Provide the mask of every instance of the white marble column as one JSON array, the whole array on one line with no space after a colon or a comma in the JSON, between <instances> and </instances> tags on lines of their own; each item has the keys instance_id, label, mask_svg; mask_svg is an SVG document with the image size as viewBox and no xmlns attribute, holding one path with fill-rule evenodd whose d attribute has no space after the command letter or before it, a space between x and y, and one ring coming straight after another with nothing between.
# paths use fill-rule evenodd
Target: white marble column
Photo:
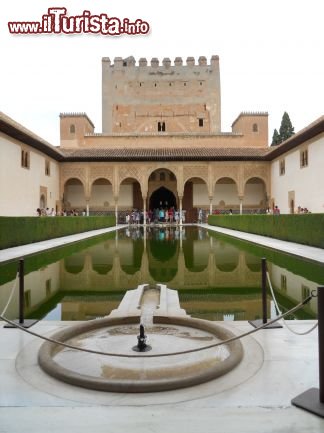
<instances>
[{"instance_id":1,"label":"white marble column","mask_svg":"<svg viewBox=\"0 0 324 433\"><path fill-rule=\"evenodd\" d=\"M89 216L89 209L90 197L86 195L85 200L86 205L85 208L85 212L86 216Z\"/></svg>"},{"instance_id":2,"label":"white marble column","mask_svg":"<svg viewBox=\"0 0 324 433\"><path fill-rule=\"evenodd\" d=\"M239 198L240 204L239 202L240 210L240 214L244 213L243 212L243 196L239 196Z\"/></svg>"},{"instance_id":3,"label":"white marble column","mask_svg":"<svg viewBox=\"0 0 324 433\"><path fill-rule=\"evenodd\" d=\"M115 211L116 225L118 225L118 197L116 197L114 198L115 202Z\"/></svg>"},{"instance_id":4,"label":"white marble column","mask_svg":"<svg viewBox=\"0 0 324 433\"><path fill-rule=\"evenodd\" d=\"M147 220L146 215L146 197L143 197L143 223L145 227L146 225L146 218Z\"/></svg>"}]
</instances>

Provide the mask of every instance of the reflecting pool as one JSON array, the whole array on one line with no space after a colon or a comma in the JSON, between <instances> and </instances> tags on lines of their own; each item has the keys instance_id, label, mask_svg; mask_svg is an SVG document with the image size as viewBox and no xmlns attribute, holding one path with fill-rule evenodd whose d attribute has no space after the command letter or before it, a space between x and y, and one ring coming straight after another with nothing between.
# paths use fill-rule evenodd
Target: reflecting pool
<instances>
[{"instance_id":1,"label":"reflecting pool","mask_svg":"<svg viewBox=\"0 0 324 433\"><path fill-rule=\"evenodd\" d=\"M213 320L253 320L261 317L261 258L266 256L270 276L280 308L285 312L306 297L311 291L324 283L324 266L313 262L306 261L212 232L197 226L169 227L132 227L27 258L25 262L25 296L26 318L43 318L47 320L87 320L106 315L119 304L126 291L145 283L163 283L179 292L180 304L191 316ZM15 283L17 261L0 267L0 313L5 307ZM309 304L297 313L295 317L301 319L315 319L317 314L317 302L315 297ZM9 318L18 318L18 281L16 289L5 315ZM276 313L269 293L268 302L268 317L274 317Z\"/></svg>"}]
</instances>

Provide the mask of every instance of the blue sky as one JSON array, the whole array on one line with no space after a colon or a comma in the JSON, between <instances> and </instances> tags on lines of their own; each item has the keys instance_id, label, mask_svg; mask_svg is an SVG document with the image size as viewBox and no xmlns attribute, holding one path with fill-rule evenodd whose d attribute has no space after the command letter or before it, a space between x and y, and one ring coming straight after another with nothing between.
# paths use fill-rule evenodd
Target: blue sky
<instances>
[{"instance_id":1,"label":"blue sky","mask_svg":"<svg viewBox=\"0 0 324 433\"><path fill-rule=\"evenodd\" d=\"M271 2L263 0L205 0L198 2L185 2L166 0L160 3L146 0L54 0L12 0L1 4L0 26L1 61L0 76L0 110L19 122L54 145L59 145L59 112L86 112L96 126L96 132L101 132L101 58L133 55L137 61L141 57L171 58L192 56L196 58L203 55L209 59L214 53L220 56L222 99L222 131L230 131L232 123L241 111L267 111L269 115L269 136L271 140L274 127L279 128L283 111L288 112L297 132L323 114L324 86L323 30L324 4L323 0L275 0ZM11 35L6 24L10 21L37 21L52 6L66 8L69 15L78 15L87 9L93 14L104 13L111 16L133 20L139 18L148 22L151 28L149 35L128 36L78 35Z\"/></svg>"}]
</instances>

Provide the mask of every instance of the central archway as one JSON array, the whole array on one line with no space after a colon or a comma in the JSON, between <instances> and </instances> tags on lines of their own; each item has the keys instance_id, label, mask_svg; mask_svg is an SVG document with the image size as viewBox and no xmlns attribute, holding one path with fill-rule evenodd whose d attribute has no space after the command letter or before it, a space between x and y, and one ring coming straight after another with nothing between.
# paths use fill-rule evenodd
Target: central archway
<instances>
[{"instance_id":1,"label":"central archway","mask_svg":"<svg viewBox=\"0 0 324 433\"><path fill-rule=\"evenodd\" d=\"M175 196L173 192L168 189L164 187L160 187L152 193L152 194L149 201L149 207L150 209L154 209L162 207L164 208L177 207L177 201Z\"/></svg>"}]
</instances>

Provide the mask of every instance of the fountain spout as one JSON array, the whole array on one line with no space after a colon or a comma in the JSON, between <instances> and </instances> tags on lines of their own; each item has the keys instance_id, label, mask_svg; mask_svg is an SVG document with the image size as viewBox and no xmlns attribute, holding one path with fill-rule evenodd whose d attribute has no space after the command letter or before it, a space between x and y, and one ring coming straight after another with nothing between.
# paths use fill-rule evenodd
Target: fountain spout
<instances>
[{"instance_id":1,"label":"fountain spout","mask_svg":"<svg viewBox=\"0 0 324 433\"><path fill-rule=\"evenodd\" d=\"M145 334L145 331L144 326L141 322L140 327L140 333L137 337L138 343L137 341L137 345L133 347L133 350L139 352L145 352L151 350L151 346L146 344L146 340L147 338Z\"/></svg>"},{"instance_id":2,"label":"fountain spout","mask_svg":"<svg viewBox=\"0 0 324 433\"><path fill-rule=\"evenodd\" d=\"M144 329L144 325L142 324L140 324L140 333L137 337L138 341L137 348L138 346L139 351L144 351L147 345L146 344L146 337Z\"/></svg>"}]
</instances>

